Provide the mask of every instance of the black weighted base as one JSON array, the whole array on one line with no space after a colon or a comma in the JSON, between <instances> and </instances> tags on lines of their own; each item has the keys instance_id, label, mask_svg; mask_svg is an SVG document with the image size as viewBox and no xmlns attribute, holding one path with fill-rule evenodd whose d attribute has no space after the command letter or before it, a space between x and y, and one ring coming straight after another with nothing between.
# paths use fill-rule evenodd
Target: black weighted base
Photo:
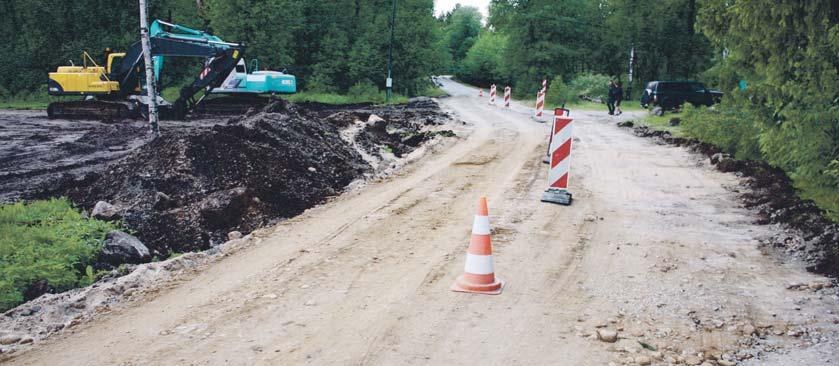
<instances>
[{"instance_id":1,"label":"black weighted base","mask_svg":"<svg viewBox=\"0 0 839 366\"><path fill-rule=\"evenodd\" d=\"M564 205L570 205L572 201L572 194L571 194L564 190L554 189L547 189L543 194L541 198L541 202L554 203Z\"/></svg>"}]
</instances>

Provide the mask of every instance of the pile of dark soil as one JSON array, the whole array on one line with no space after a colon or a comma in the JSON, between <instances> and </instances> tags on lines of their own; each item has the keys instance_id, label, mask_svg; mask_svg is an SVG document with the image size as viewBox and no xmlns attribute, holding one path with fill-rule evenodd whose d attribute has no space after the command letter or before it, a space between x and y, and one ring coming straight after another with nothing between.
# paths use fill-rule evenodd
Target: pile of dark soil
<instances>
[{"instance_id":1,"label":"pile of dark soil","mask_svg":"<svg viewBox=\"0 0 839 366\"><path fill-rule=\"evenodd\" d=\"M361 145L370 155L386 146L400 154L409 152L437 133L423 130L424 126L441 124L448 118L433 101L417 101L407 105L386 107L358 106L352 108L323 106L309 107L278 101L245 116L233 118L204 130L184 130L164 131L162 136L136 149L127 157L98 172L90 172L80 176L68 175L44 185L36 197L66 196L85 209L91 209L100 199L120 207L125 224L157 255L206 249L226 241L229 231L249 232L282 219L294 216L340 192L351 182L371 172L372 168L362 157L356 146ZM341 130L350 126L364 126L356 136L365 143L352 144L341 137ZM357 120L366 121L372 113L380 116L382 121L360 124Z\"/></svg>"},{"instance_id":2,"label":"pile of dark soil","mask_svg":"<svg viewBox=\"0 0 839 366\"><path fill-rule=\"evenodd\" d=\"M669 132L652 130L646 126L635 126L631 123L619 123L618 127L631 128L636 136L654 138L660 143L687 147L696 152L706 155L718 170L724 172L732 172L747 179L745 183L749 189L741 193L741 200L745 207L751 208L757 212L759 224L778 224L785 228L784 232L762 243L767 247L775 248L780 253L803 261L809 271L839 278L839 225L833 222L811 200L804 200L799 197L789 177L780 169L761 161L745 160L736 160L713 145L693 139L672 136Z\"/></svg>"}]
</instances>

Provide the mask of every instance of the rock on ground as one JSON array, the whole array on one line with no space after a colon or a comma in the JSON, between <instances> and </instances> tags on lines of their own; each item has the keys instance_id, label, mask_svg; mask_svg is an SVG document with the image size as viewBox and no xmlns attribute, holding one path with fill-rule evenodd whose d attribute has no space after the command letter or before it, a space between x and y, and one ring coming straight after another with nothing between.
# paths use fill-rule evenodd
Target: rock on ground
<instances>
[{"instance_id":1,"label":"rock on ground","mask_svg":"<svg viewBox=\"0 0 839 366\"><path fill-rule=\"evenodd\" d=\"M100 257L105 262L114 265L119 265L125 263L140 263L148 261L150 257L149 249L136 237L121 231L112 231L107 234Z\"/></svg>"},{"instance_id":2,"label":"rock on ground","mask_svg":"<svg viewBox=\"0 0 839 366\"><path fill-rule=\"evenodd\" d=\"M107 202L103 201L98 201L93 208L91 214L92 217L97 219L109 221L119 219L120 217L119 213L119 209L115 206Z\"/></svg>"}]
</instances>

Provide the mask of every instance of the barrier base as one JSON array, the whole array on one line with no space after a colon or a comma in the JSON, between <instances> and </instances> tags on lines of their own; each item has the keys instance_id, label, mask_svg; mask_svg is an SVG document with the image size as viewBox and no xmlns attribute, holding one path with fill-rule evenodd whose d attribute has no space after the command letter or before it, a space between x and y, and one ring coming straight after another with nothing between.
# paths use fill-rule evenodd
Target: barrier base
<instances>
[{"instance_id":1,"label":"barrier base","mask_svg":"<svg viewBox=\"0 0 839 366\"><path fill-rule=\"evenodd\" d=\"M546 123L546 120L540 117L531 116L531 119L535 121L535 122L542 123Z\"/></svg>"},{"instance_id":2,"label":"barrier base","mask_svg":"<svg viewBox=\"0 0 839 366\"><path fill-rule=\"evenodd\" d=\"M550 156L548 155L544 155L542 159L542 163L549 164L550 162Z\"/></svg>"},{"instance_id":3,"label":"barrier base","mask_svg":"<svg viewBox=\"0 0 839 366\"><path fill-rule=\"evenodd\" d=\"M541 202L554 203L564 205L570 205L572 201L572 194L564 190L554 188L550 188L544 192L541 198Z\"/></svg>"}]
</instances>

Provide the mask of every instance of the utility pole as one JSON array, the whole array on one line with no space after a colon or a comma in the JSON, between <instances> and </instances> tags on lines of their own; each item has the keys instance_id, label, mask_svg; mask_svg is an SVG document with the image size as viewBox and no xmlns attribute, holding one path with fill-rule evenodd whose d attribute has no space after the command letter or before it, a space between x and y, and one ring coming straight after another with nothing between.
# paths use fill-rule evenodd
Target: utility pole
<instances>
[{"instance_id":1,"label":"utility pole","mask_svg":"<svg viewBox=\"0 0 839 366\"><path fill-rule=\"evenodd\" d=\"M151 130L156 138L160 135L158 121L158 114L156 101L155 82L154 71L152 62L151 49L149 34L147 15L147 5L146 0L139 0L140 12L140 27L141 43L144 59L146 78L146 84L148 100L148 113Z\"/></svg>"},{"instance_id":2,"label":"utility pole","mask_svg":"<svg viewBox=\"0 0 839 366\"><path fill-rule=\"evenodd\" d=\"M393 52L394 32L395 27L396 5L396 0L392 0L392 12L390 26L390 37L388 53L387 73L386 86L386 101L389 103L391 99L392 95L393 80L392 77L392 56Z\"/></svg>"},{"instance_id":3,"label":"utility pole","mask_svg":"<svg viewBox=\"0 0 839 366\"><path fill-rule=\"evenodd\" d=\"M630 52L628 72L628 82L626 92L626 99L629 100L631 99L631 95L633 76L633 67L635 55L635 48L636 47L632 46Z\"/></svg>"}]
</instances>

